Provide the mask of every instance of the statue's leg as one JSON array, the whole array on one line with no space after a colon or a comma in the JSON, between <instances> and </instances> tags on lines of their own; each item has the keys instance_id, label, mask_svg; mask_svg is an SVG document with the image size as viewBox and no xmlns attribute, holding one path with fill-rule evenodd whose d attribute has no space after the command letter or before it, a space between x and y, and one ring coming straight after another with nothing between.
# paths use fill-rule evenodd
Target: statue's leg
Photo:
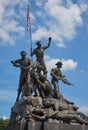
<instances>
[{"instance_id":1,"label":"statue's leg","mask_svg":"<svg viewBox=\"0 0 88 130\"><path fill-rule=\"evenodd\" d=\"M42 65L44 74L47 76L47 71L48 73L45 62L43 61L42 60Z\"/></svg>"},{"instance_id":2,"label":"statue's leg","mask_svg":"<svg viewBox=\"0 0 88 130\"><path fill-rule=\"evenodd\" d=\"M59 88L58 83L57 81L53 81L54 90L55 92L56 98L59 98L59 89L58 86Z\"/></svg>"}]
</instances>

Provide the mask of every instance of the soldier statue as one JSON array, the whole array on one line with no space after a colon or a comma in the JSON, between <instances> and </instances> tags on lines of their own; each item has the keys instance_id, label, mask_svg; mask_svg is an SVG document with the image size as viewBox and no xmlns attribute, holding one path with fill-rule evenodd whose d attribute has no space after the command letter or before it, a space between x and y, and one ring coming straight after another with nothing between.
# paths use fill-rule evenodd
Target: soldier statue
<instances>
[{"instance_id":1,"label":"soldier statue","mask_svg":"<svg viewBox=\"0 0 88 130\"><path fill-rule=\"evenodd\" d=\"M38 89L40 93L40 96L43 98L47 97L50 98L52 97L52 88L50 82L49 82L44 74L43 73L39 79L36 75L36 81L39 85Z\"/></svg>"},{"instance_id":2,"label":"soldier statue","mask_svg":"<svg viewBox=\"0 0 88 130\"><path fill-rule=\"evenodd\" d=\"M22 51L20 52L21 58L16 60L11 61L11 62L15 67L19 67L21 71L19 81L18 93L16 101L14 105L11 110L10 123L8 124L13 125L19 123L20 123L20 130L24 130L29 129L29 122L31 122L33 123L37 121L41 121L42 122L47 121L47 122L51 121L54 122L52 121L71 123L75 122L80 124L84 124L88 125L88 120L84 119L85 115L81 114L78 111L79 107L75 106L74 103L69 101L62 96L59 91L59 86L58 84L60 80L64 83L68 85L73 85L72 83L68 82L68 81L62 73L61 69L63 64L60 61L55 64L57 66L56 67L51 69L50 75L52 76L52 80L50 84L50 82L47 78L47 71L44 59L44 50L50 47L51 40L51 36L48 40L48 44L49 45L41 47L42 44L39 40L36 44L38 47L34 49L31 53L31 56L35 55L36 56L36 60L33 64L32 61L31 62L30 58L26 58L26 54L28 54L24 51ZM20 93L22 93L21 96L20 100L19 101ZM53 89L52 87L53 84Z\"/></svg>"},{"instance_id":3,"label":"soldier statue","mask_svg":"<svg viewBox=\"0 0 88 130\"><path fill-rule=\"evenodd\" d=\"M63 81L64 83L70 85L74 85L66 80L68 79L65 79L65 78L64 74L63 76L61 70L62 66L62 62L57 62L55 65L58 67L51 69L51 71L52 81L51 81L54 87L54 92L55 90L56 97L58 97L59 88L58 84L59 80Z\"/></svg>"},{"instance_id":4,"label":"soldier statue","mask_svg":"<svg viewBox=\"0 0 88 130\"><path fill-rule=\"evenodd\" d=\"M21 51L20 54L21 54L21 58L16 60L11 61L12 64L16 67L20 67L21 70L19 84L18 91L18 95L16 101L20 100L19 99L20 94L22 90L22 86L27 82L28 82L29 78L28 80L29 74L29 69L32 65L32 63L30 59L28 58L26 58L26 54L28 54L24 51Z\"/></svg>"},{"instance_id":5,"label":"soldier statue","mask_svg":"<svg viewBox=\"0 0 88 130\"><path fill-rule=\"evenodd\" d=\"M41 41L39 41L36 43L37 47L38 48L36 48L31 52L31 56L35 55L36 57L36 62L38 62L40 64L45 75L47 75L47 71L46 66L44 60L44 50L45 50L50 47L51 39L51 37L49 37L48 41L49 39L48 44L47 46L40 46L42 45Z\"/></svg>"}]
</instances>

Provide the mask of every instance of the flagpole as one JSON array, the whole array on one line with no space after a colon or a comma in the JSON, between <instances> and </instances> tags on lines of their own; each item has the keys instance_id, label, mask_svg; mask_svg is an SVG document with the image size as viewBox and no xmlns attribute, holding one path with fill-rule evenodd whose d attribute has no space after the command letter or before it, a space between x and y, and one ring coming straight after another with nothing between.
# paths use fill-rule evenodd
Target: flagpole
<instances>
[{"instance_id":1,"label":"flagpole","mask_svg":"<svg viewBox=\"0 0 88 130\"><path fill-rule=\"evenodd\" d=\"M32 62L33 62L33 57L31 56L32 50L32 38L31 31L31 27L30 14L30 9L28 4L27 17L27 30L29 31L30 41L30 54Z\"/></svg>"}]
</instances>

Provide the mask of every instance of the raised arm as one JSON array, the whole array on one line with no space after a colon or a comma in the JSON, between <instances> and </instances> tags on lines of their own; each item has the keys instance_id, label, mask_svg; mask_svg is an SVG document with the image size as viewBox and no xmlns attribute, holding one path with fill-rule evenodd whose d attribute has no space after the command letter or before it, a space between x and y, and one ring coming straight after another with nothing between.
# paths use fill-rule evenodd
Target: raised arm
<instances>
[{"instance_id":1,"label":"raised arm","mask_svg":"<svg viewBox=\"0 0 88 130\"><path fill-rule=\"evenodd\" d=\"M50 47L50 45L52 38L50 36L48 40L48 45L41 48L45 49L44 50Z\"/></svg>"}]
</instances>

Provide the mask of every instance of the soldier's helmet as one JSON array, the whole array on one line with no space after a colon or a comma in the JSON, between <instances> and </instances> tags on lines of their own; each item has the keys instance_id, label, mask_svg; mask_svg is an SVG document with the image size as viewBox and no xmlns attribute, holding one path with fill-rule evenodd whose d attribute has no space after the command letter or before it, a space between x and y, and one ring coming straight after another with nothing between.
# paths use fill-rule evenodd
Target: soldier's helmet
<instances>
[{"instance_id":1,"label":"soldier's helmet","mask_svg":"<svg viewBox=\"0 0 88 130\"><path fill-rule=\"evenodd\" d=\"M54 65L61 66L63 65L62 62L58 61L60 62L58 62Z\"/></svg>"},{"instance_id":2,"label":"soldier's helmet","mask_svg":"<svg viewBox=\"0 0 88 130\"><path fill-rule=\"evenodd\" d=\"M20 52L21 56L25 56L27 54L26 51L22 51Z\"/></svg>"},{"instance_id":3,"label":"soldier's helmet","mask_svg":"<svg viewBox=\"0 0 88 130\"><path fill-rule=\"evenodd\" d=\"M36 45L42 45L41 41L37 41Z\"/></svg>"}]
</instances>

